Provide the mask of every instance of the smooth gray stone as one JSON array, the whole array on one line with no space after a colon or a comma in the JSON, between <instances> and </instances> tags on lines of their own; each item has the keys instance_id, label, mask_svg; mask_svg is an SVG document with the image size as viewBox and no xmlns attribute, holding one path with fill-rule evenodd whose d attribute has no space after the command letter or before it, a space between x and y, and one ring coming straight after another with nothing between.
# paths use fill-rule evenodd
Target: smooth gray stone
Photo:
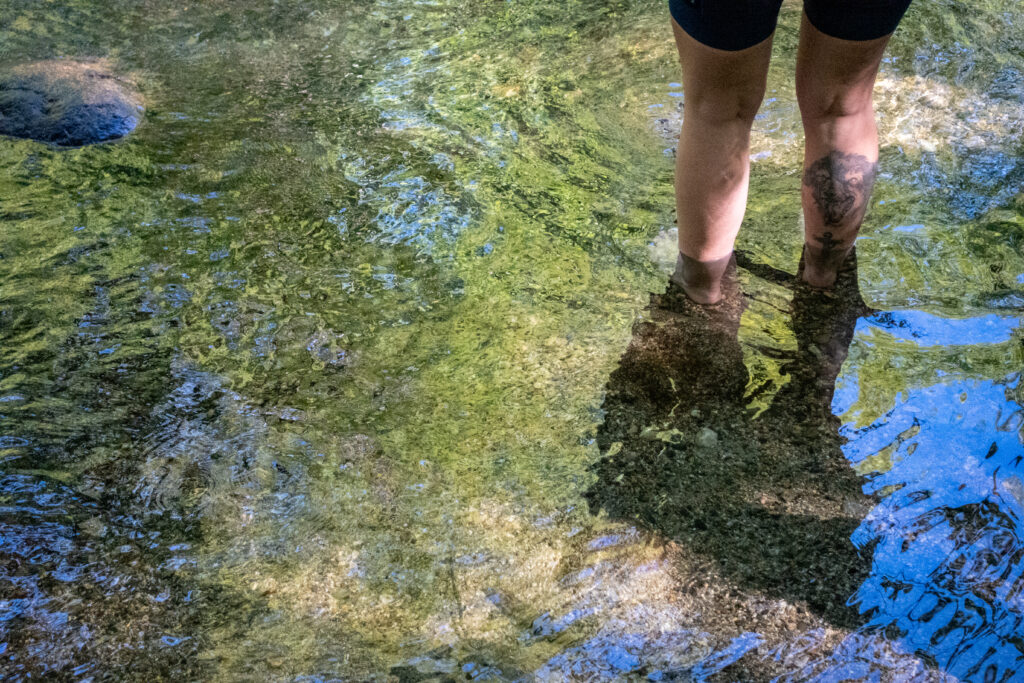
<instances>
[{"instance_id":1,"label":"smooth gray stone","mask_svg":"<svg viewBox=\"0 0 1024 683\"><path fill-rule=\"evenodd\" d=\"M85 62L65 60L50 60L18 65L0 72L0 134L40 141L62 146L80 146L118 139L132 132L142 119L144 109L141 97L131 82L108 73L103 62Z\"/></svg>"}]
</instances>

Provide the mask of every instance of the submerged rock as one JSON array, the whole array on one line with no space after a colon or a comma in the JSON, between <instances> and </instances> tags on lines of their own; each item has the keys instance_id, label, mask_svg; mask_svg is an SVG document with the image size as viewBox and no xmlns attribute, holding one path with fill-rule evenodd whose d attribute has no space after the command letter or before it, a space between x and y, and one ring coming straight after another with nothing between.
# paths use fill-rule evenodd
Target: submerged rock
<instances>
[{"instance_id":1,"label":"submerged rock","mask_svg":"<svg viewBox=\"0 0 1024 683\"><path fill-rule=\"evenodd\" d=\"M63 146L79 146L118 139L133 131L140 121L144 110L140 96L131 83L108 72L103 62L84 62L65 60L49 60L18 65L0 73L0 134L37 140Z\"/></svg>"},{"instance_id":2,"label":"submerged rock","mask_svg":"<svg viewBox=\"0 0 1024 683\"><path fill-rule=\"evenodd\" d=\"M697 437L697 441L699 445L705 448L714 448L718 443L718 434L713 430L704 426Z\"/></svg>"}]
</instances>

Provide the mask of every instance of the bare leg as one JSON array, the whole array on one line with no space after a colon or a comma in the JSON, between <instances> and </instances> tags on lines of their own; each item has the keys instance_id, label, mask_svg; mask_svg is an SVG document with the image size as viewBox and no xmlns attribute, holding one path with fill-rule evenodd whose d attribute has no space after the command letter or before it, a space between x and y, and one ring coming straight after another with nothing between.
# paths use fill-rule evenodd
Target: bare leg
<instances>
[{"instance_id":1,"label":"bare leg","mask_svg":"<svg viewBox=\"0 0 1024 683\"><path fill-rule=\"evenodd\" d=\"M796 75L797 94L805 132L805 152L802 199L805 222L805 238L803 280L816 287L831 287L839 267L850 252L866 211L877 171L878 141L872 99L872 91L882 55L890 36L866 41L850 41L830 37L814 28L805 15L802 23Z\"/></svg>"},{"instance_id":2,"label":"bare leg","mask_svg":"<svg viewBox=\"0 0 1024 683\"><path fill-rule=\"evenodd\" d=\"M751 126L764 94L772 37L753 47L737 51L725 51L708 47L694 40L672 21L682 66L685 97L684 119L677 152L676 181L677 218L679 233L680 266L674 278L692 299L700 303L714 303L721 298L720 280L728 264L745 210L749 173L749 139Z\"/></svg>"}]
</instances>

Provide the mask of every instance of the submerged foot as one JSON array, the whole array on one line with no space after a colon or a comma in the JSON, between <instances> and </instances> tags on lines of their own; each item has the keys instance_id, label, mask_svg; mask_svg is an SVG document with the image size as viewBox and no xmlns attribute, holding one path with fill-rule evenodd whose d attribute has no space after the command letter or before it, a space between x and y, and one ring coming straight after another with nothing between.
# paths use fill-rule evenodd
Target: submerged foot
<instances>
[{"instance_id":1,"label":"submerged foot","mask_svg":"<svg viewBox=\"0 0 1024 683\"><path fill-rule=\"evenodd\" d=\"M668 410L674 405L685 406L687 414L695 406L705 410L711 405L736 407L741 404L748 377L738 337L741 316L746 306L732 265L721 280L719 301L712 305L697 303L675 277L671 278L664 293L653 293L645 315L633 328L633 337L609 383L621 395L631 395L655 411Z\"/></svg>"},{"instance_id":2,"label":"submerged foot","mask_svg":"<svg viewBox=\"0 0 1024 683\"><path fill-rule=\"evenodd\" d=\"M829 249L805 243L798 270L798 277L809 286L819 289L831 289L834 285L841 270L845 268L853 251L852 245L844 249Z\"/></svg>"},{"instance_id":3,"label":"submerged foot","mask_svg":"<svg viewBox=\"0 0 1024 683\"><path fill-rule=\"evenodd\" d=\"M676 268L670 280L680 286L689 298L698 304L707 305L717 304L723 299L723 291L732 283L726 281L735 278L735 257L732 252L718 259L704 261L696 260L679 251Z\"/></svg>"}]
</instances>

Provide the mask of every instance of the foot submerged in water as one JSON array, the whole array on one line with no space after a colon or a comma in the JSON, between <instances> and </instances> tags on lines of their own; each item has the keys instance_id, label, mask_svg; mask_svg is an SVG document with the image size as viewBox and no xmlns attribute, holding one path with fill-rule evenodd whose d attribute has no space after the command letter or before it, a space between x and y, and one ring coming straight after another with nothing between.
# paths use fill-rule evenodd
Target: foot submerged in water
<instances>
[{"instance_id":1,"label":"foot submerged in water","mask_svg":"<svg viewBox=\"0 0 1024 683\"><path fill-rule=\"evenodd\" d=\"M680 286L689 298L696 303L704 305L718 304L723 298L723 292L731 283L726 281L735 281L736 260L733 251L721 258L705 261L694 259L679 251L676 268L670 280Z\"/></svg>"},{"instance_id":2,"label":"foot submerged in water","mask_svg":"<svg viewBox=\"0 0 1024 683\"><path fill-rule=\"evenodd\" d=\"M845 268L854 249L853 244L843 249L836 249L829 239L820 247L805 242L798 270L798 278L805 284L817 289L827 290L833 288L840 273ZM831 238L831 233L826 233L826 238Z\"/></svg>"}]
</instances>

